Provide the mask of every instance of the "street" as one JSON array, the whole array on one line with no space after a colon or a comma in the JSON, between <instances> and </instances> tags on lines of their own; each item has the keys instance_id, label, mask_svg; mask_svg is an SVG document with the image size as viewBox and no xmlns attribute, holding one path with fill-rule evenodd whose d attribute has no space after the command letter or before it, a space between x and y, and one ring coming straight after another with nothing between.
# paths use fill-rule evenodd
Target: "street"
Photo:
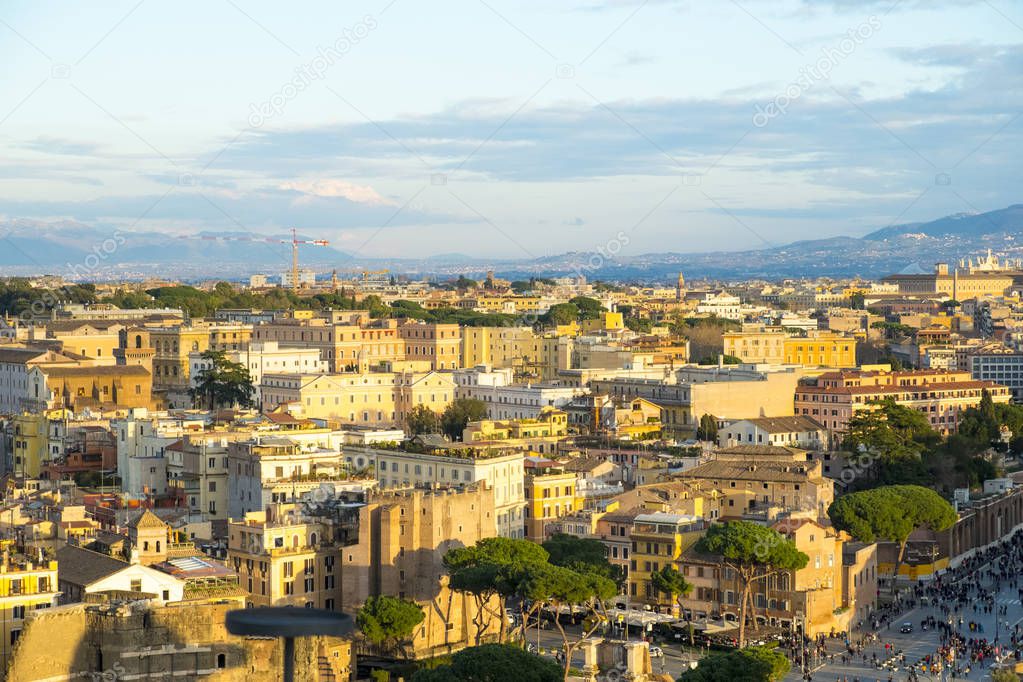
<instances>
[{"instance_id":1,"label":"street","mask_svg":"<svg viewBox=\"0 0 1023 682\"><path fill-rule=\"evenodd\" d=\"M950 679L950 666L936 673L919 665L926 656L935 656L942 643L942 630L932 625L924 629L922 623L931 618L942 623L951 623L951 630L962 635L964 642L956 651L957 678L977 682L990 679L992 656L972 664L969 659L969 645L983 640L1002 655L1014 653L1012 634L1020 640L1023 616L1016 574L1019 554L999 565L1000 554L979 560L956 576L947 574L943 581L944 592L918 600L907 587L902 590L905 600L913 600L913 604L875 630L869 626L852 634L855 654L850 655L844 639L827 639L824 643L826 655L821 657L811 645L806 666L815 682L880 682L909 680L914 674L922 680ZM705 652L684 647L681 641L657 644L665 655L651 658L653 671L677 677ZM551 623L538 630L535 625L527 629L526 641L552 659L563 647L561 635ZM803 676L799 656L795 655L787 681L798 682ZM639 628L629 628L628 640L639 641L643 634ZM580 637L581 627L565 627L572 641ZM626 632L614 629L607 637L625 641ZM583 665L582 654L576 652L571 663L575 668ZM899 632L904 622L913 625L910 633ZM951 606L947 614L942 609L942 603ZM881 666L890 657L891 665ZM785 652L792 657L792 651L784 647ZM886 653L885 644L891 645Z\"/></svg>"},{"instance_id":2,"label":"street","mask_svg":"<svg viewBox=\"0 0 1023 682\"><path fill-rule=\"evenodd\" d=\"M961 604L957 599L929 597L926 605L917 604L875 631L871 628L853 635L854 640L865 634L875 633L878 639L863 645L862 651L842 661L841 654L848 653L843 640L827 640L826 647L830 657L823 665L811 655L809 663L813 680L853 682L881 681L889 679L904 680L910 678L910 669L928 655L934 656L941 645L941 629L933 627L923 630L922 623L928 617L951 625L952 632L959 633L967 641L985 640L1003 654L1015 652L1011 639L1014 632L1018 639L1023 616L1015 575L1018 564L1015 559L1010 560L1000 569L998 565L999 555L983 562L955 579L947 578L948 591L971 596ZM955 666L961 670L956 678L977 681L990 679L992 658L971 665L967 651L957 650ZM902 651L906 663L880 668L874 665L874 655L880 662L886 658L884 643L891 644L891 651ZM949 678L950 673L947 664L942 671L935 673L915 668L921 679ZM786 680L799 681L802 676L798 660ZM902 623L912 624L912 633L900 633ZM990 597L993 607L987 610L983 602ZM942 604L948 605L948 613L942 611Z\"/></svg>"},{"instance_id":3,"label":"street","mask_svg":"<svg viewBox=\"0 0 1023 682\"><path fill-rule=\"evenodd\" d=\"M652 668L655 673L668 673L675 679L685 670L689 668L688 662L698 660L701 655L700 649L692 650L688 647L682 647L681 642L654 644L662 649L664 655L651 658ZM536 646L538 641L541 654L551 658L563 648L563 641L558 629L551 624L548 624L538 632L535 625L528 630L526 638L528 644ZM581 628L577 626L566 626L566 632L573 641L580 636ZM630 628L628 635L629 641L642 641L640 628ZM582 655L577 651L573 657L572 666L581 668L583 664ZM608 639L626 641L625 632L608 634Z\"/></svg>"}]
</instances>

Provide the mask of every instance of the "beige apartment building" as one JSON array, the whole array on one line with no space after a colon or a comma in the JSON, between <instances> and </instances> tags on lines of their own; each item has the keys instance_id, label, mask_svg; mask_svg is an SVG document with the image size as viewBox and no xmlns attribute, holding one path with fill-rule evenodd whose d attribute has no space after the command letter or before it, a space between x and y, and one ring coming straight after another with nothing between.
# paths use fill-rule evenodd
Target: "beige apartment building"
<instances>
[{"instance_id":1,"label":"beige apartment building","mask_svg":"<svg viewBox=\"0 0 1023 682\"><path fill-rule=\"evenodd\" d=\"M277 502L294 501L330 482L342 482L345 478L339 449L299 443L283 435L258 435L254 438L230 443L228 447L228 511L231 518L242 518L248 512L262 510Z\"/></svg>"},{"instance_id":2,"label":"beige apartment building","mask_svg":"<svg viewBox=\"0 0 1023 682\"><path fill-rule=\"evenodd\" d=\"M25 407L25 402L30 398L29 383L29 372L36 367L46 368L57 367L76 367L84 364L76 358L44 348L14 345L0 347L0 414L9 415L20 414ZM31 396L36 401L40 396Z\"/></svg>"},{"instance_id":3,"label":"beige apartment building","mask_svg":"<svg viewBox=\"0 0 1023 682\"><path fill-rule=\"evenodd\" d=\"M209 520L222 520L228 518L228 453L230 442L251 438L251 431L212 431L187 434L164 448L164 455L166 459L167 485L169 493L177 499L179 505L202 515Z\"/></svg>"},{"instance_id":4,"label":"beige apartment building","mask_svg":"<svg viewBox=\"0 0 1023 682\"><path fill-rule=\"evenodd\" d=\"M763 445L738 445L715 451L710 461L682 471L675 476L676 480L692 483L705 490L717 489L726 499L720 516L764 515L770 516L781 511L800 511L822 519L834 498L833 481L823 475L821 461L808 461L807 452L798 448Z\"/></svg>"},{"instance_id":5,"label":"beige apartment building","mask_svg":"<svg viewBox=\"0 0 1023 682\"><path fill-rule=\"evenodd\" d=\"M188 394L190 383L190 366L189 355L210 350L221 351L243 350L247 347L252 334L252 326L239 324L202 322L191 325L182 325L170 327L151 327L146 329L151 346L154 350L152 365L154 390L165 392L170 407L191 407L191 400Z\"/></svg>"},{"instance_id":6,"label":"beige apartment building","mask_svg":"<svg viewBox=\"0 0 1023 682\"><path fill-rule=\"evenodd\" d=\"M430 323L410 321L398 326L399 337L404 341L404 356L406 360L427 362L432 370L448 369L453 370L461 366L461 328L457 323L451 324Z\"/></svg>"},{"instance_id":7,"label":"beige apartment building","mask_svg":"<svg viewBox=\"0 0 1023 682\"><path fill-rule=\"evenodd\" d=\"M747 326L740 331L727 332L723 334L723 354L733 356L745 363L787 364L811 367L830 367L839 368L856 366L856 339L833 331L812 331L803 336L793 336L781 327Z\"/></svg>"},{"instance_id":8,"label":"beige apartment building","mask_svg":"<svg viewBox=\"0 0 1023 682\"><path fill-rule=\"evenodd\" d=\"M260 341L273 341L284 347L317 348L320 352L320 358L327 362L331 372L364 371L383 362L403 360L405 356L405 342L399 334L397 321L390 319L371 321L365 313L358 315L333 318L315 317L311 318L294 316L278 318L271 322L255 326L252 339Z\"/></svg>"},{"instance_id":9,"label":"beige apartment building","mask_svg":"<svg viewBox=\"0 0 1023 682\"><path fill-rule=\"evenodd\" d=\"M23 404L24 408L33 411L65 407L79 412L87 407L114 406L128 408L154 408L152 376L146 368L136 365L115 365L81 366L53 365L33 367L27 374L28 395Z\"/></svg>"},{"instance_id":10,"label":"beige apartment building","mask_svg":"<svg viewBox=\"0 0 1023 682\"><path fill-rule=\"evenodd\" d=\"M461 367L473 367L485 365L495 368L512 368L516 374L531 375L544 380L552 379L559 368L558 361L558 339L552 336L548 337L537 335L530 326L521 327L465 327L462 331L461 354Z\"/></svg>"},{"instance_id":11,"label":"beige apartment building","mask_svg":"<svg viewBox=\"0 0 1023 682\"><path fill-rule=\"evenodd\" d=\"M82 321L52 320L41 326L29 328L29 341L44 344L58 344L61 352L75 354L95 360L98 364L115 364L114 352L119 346L119 332L124 328L122 324L100 321Z\"/></svg>"},{"instance_id":12,"label":"beige apartment building","mask_svg":"<svg viewBox=\"0 0 1023 682\"><path fill-rule=\"evenodd\" d=\"M340 556L338 546L334 544L330 526L317 519L302 516L294 504L274 504L261 511L249 511L241 518L232 519L228 525L228 565L238 573L240 587L247 592L246 606L292 606L333 610L338 607L340 595Z\"/></svg>"},{"instance_id":13,"label":"beige apartment building","mask_svg":"<svg viewBox=\"0 0 1023 682\"><path fill-rule=\"evenodd\" d=\"M899 404L923 412L933 428L943 434L954 433L957 429L960 416L964 410L979 405L983 390L987 391L995 402L1006 403L1012 398L1010 389L990 381L975 381L967 371L921 370L893 372L883 371L850 370L824 373L815 379L806 379L795 389L795 409L797 414L809 416L823 424L833 436L845 433L851 418L860 411L875 409L878 402L891 398Z\"/></svg>"},{"instance_id":14,"label":"beige apartment building","mask_svg":"<svg viewBox=\"0 0 1023 682\"><path fill-rule=\"evenodd\" d=\"M794 516L778 520L772 527L791 541L810 558L807 566L801 570L780 572L763 581L757 581L753 587L752 617L762 626L802 630L810 636L851 630L859 618L873 608L876 599L877 575L876 553L869 547L851 543L849 536L819 524L814 520ZM714 622L714 614L722 614L716 624L737 626L741 585L736 574L716 556L699 554L691 544L677 559L677 567L694 587L690 596L683 600L684 616L698 623ZM666 601L666 595L657 595L658 601ZM857 551L845 551L847 543Z\"/></svg>"},{"instance_id":15,"label":"beige apartment building","mask_svg":"<svg viewBox=\"0 0 1023 682\"><path fill-rule=\"evenodd\" d=\"M307 418L332 419L345 424L380 427L404 427L408 413L414 407L422 405L440 414L455 399L455 384L450 374L431 371L422 372L404 371L327 374L265 374L260 388L264 413L282 408Z\"/></svg>"},{"instance_id":16,"label":"beige apartment building","mask_svg":"<svg viewBox=\"0 0 1023 682\"><path fill-rule=\"evenodd\" d=\"M972 260L960 260L957 267L948 263L935 263L934 273L920 274L896 274L883 278L882 282L897 285L899 293L928 295L945 294L956 301L985 296L1002 296L1023 277L1023 272L1018 261L1001 261L989 251L986 257L982 256L977 259L976 263Z\"/></svg>"},{"instance_id":17,"label":"beige apartment building","mask_svg":"<svg viewBox=\"0 0 1023 682\"><path fill-rule=\"evenodd\" d=\"M783 329L777 327L755 326L746 325L739 331L729 331L722 334L723 348L723 353L740 359L743 363L757 363L782 364L784 360L784 342L788 335Z\"/></svg>"},{"instance_id":18,"label":"beige apartment building","mask_svg":"<svg viewBox=\"0 0 1023 682\"><path fill-rule=\"evenodd\" d=\"M810 370L787 368L774 371L760 367L753 369L726 366L707 368L683 368L667 380L620 378L594 379L589 383L592 394L607 394L618 402L642 398L660 407L662 428L669 431L695 431L703 414L709 414L718 418L719 422L757 417L780 417L793 415L793 396L798 380Z\"/></svg>"},{"instance_id":19,"label":"beige apartment building","mask_svg":"<svg viewBox=\"0 0 1023 682\"><path fill-rule=\"evenodd\" d=\"M558 444L568 436L568 416L566 412L549 406L541 407L540 413L536 418L501 420L483 420L475 422L469 422L463 432L462 442L480 445L497 445L503 447L516 447L543 454L552 454L556 452Z\"/></svg>"},{"instance_id":20,"label":"beige apartment building","mask_svg":"<svg viewBox=\"0 0 1023 682\"><path fill-rule=\"evenodd\" d=\"M375 472L381 487L432 486L446 487L485 483L487 493L493 497L494 527L489 534L521 539L524 535L524 453L520 451L481 450L469 447L459 449L439 450L429 454L353 446L346 446L343 459L350 470L359 470L369 467Z\"/></svg>"}]
</instances>

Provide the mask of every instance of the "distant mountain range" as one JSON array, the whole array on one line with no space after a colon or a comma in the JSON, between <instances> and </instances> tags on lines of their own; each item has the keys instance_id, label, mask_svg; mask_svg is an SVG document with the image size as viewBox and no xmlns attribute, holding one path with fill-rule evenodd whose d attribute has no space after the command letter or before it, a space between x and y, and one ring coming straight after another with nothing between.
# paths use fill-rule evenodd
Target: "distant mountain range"
<instances>
[{"instance_id":1,"label":"distant mountain range","mask_svg":"<svg viewBox=\"0 0 1023 682\"><path fill-rule=\"evenodd\" d=\"M941 237L956 236L962 238L980 238L998 233L1009 234L1018 233L1023 227L1023 204L1018 204L984 213L958 213L925 223L913 223L888 227L873 232L863 237L864 240L879 241L915 234L921 234L930 237Z\"/></svg>"},{"instance_id":2,"label":"distant mountain range","mask_svg":"<svg viewBox=\"0 0 1023 682\"><path fill-rule=\"evenodd\" d=\"M701 253L651 253L606 260L588 252L574 252L532 259L481 259L453 252L416 259L357 258L330 246L300 245L301 264L324 273L336 268L342 275L366 269L425 276L479 276L491 269L501 277L558 276L581 272L589 278L624 281L673 281L680 271L689 279L702 278L727 281L756 278L772 280L801 277L877 277L897 272L917 263L927 271L939 260L953 261L987 250L1023 258L1023 203L984 213L950 215L933 221L890 226L860 237L838 237L794 242L786 245L755 250ZM73 221L49 222L14 220L0 224L0 274L57 274L80 279L171 277L184 279L241 278L256 272L276 274L291 268L290 234L280 234L252 240L240 233L199 234L185 239L156 232L113 232Z\"/></svg>"}]
</instances>

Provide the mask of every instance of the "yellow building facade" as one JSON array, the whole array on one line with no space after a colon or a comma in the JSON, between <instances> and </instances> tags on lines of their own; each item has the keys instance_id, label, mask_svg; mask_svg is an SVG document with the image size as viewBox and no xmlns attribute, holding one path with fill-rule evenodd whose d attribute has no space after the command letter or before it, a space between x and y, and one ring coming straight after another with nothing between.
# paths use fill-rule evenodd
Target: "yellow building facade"
<instances>
[{"instance_id":1,"label":"yellow building facade","mask_svg":"<svg viewBox=\"0 0 1023 682\"><path fill-rule=\"evenodd\" d=\"M789 337L784 340L784 363L814 367L845 368L856 367L856 339L831 332L820 331L812 332L806 337Z\"/></svg>"},{"instance_id":2,"label":"yellow building facade","mask_svg":"<svg viewBox=\"0 0 1023 682\"><path fill-rule=\"evenodd\" d=\"M829 331L811 331L805 336L791 336L781 327L748 326L739 331L723 333L723 353L737 358L744 363L788 364L815 367L843 368L856 366L856 338Z\"/></svg>"},{"instance_id":3,"label":"yellow building facade","mask_svg":"<svg viewBox=\"0 0 1023 682\"><path fill-rule=\"evenodd\" d=\"M39 478L42 466L42 462L48 458L48 427L49 421L44 413L26 413L11 417L12 447L13 452L12 459L14 473L30 478Z\"/></svg>"},{"instance_id":4,"label":"yellow building facade","mask_svg":"<svg viewBox=\"0 0 1023 682\"><path fill-rule=\"evenodd\" d=\"M774 327L745 327L740 331L725 332L722 337L724 355L735 357L745 363L759 363L780 364L784 362L785 356L785 342L787 335L784 330Z\"/></svg>"},{"instance_id":5,"label":"yellow building facade","mask_svg":"<svg viewBox=\"0 0 1023 682\"><path fill-rule=\"evenodd\" d=\"M550 522L568 515L582 508L582 499L577 497L576 492L577 478L574 472L551 471L547 472L527 473L525 477L526 512L526 538L538 542L543 542L546 538L546 528Z\"/></svg>"},{"instance_id":6,"label":"yellow building facade","mask_svg":"<svg viewBox=\"0 0 1023 682\"><path fill-rule=\"evenodd\" d=\"M651 512L638 515L633 521L630 535L631 553L627 591L629 598L648 603L657 603L659 599L657 591L651 584L651 575L668 566L676 567L682 553L694 545L702 535L705 525L700 517L664 512ZM664 604L672 599L667 595Z\"/></svg>"},{"instance_id":7,"label":"yellow building facade","mask_svg":"<svg viewBox=\"0 0 1023 682\"><path fill-rule=\"evenodd\" d=\"M34 610L53 608L58 602L58 565L56 561L44 561L36 564L23 557L13 558L6 554L9 550L5 548L5 558L0 566L0 633L0 663L5 671L12 655L14 646L21 634L26 616ZM9 541L3 544L9 545Z\"/></svg>"},{"instance_id":8,"label":"yellow building facade","mask_svg":"<svg viewBox=\"0 0 1023 682\"><path fill-rule=\"evenodd\" d=\"M264 374L261 390L264 411L272 411L281 405L307 418L333 419L348 424L379 426L403 426L409 412L413 407L424 406L439 414L455 399L455 385L450 375L431 371L427 372L381 372L326 374Z\"/></svg>"},{"instance_id":9,"label":"yellow building facade","mask_svg":"<svg viewBox=\"0 0 1023 682\"><path fill-rule=\"evenodd\" d=\"M488 365L494 368L513 368L528 374L530 369L542 366L545 362L545 351L544 338L535 334L531 327L467 327L462 329L461 344L461 367L474 367L480 365Z\"/></svg>"},{"instance_id":10,"label":"yellow building facade","mask_svg":"<svg viewBox=\"0 0 1023 682\"><path fill-rule=\"evenodd\" d=\"M463 432L463 442L468 443L477 443L496 442L505 447L519 447L543 454L551 454L556 451L558 443L568 435L568 417L564 411L548 406L541 409L540 415L533 419L485 420L468 423Z\"/></svg>"},{"instance_id":11,"label":"yellow building facade","mask_svg":"<svg viewBox=\"0 0 1023 682\"><path fill-rule=\"evenodd\" d=\"M276 504L267 510L247 513L244 519L232 520L228 525L228 563L238 574L240 587L247 592L247 604L251 606L292 606L333 610L339 602L340 553L337 546L323 541L329 540L327 529L317 521L296 518L294 505Z\"/></svg>"}]
</instances>

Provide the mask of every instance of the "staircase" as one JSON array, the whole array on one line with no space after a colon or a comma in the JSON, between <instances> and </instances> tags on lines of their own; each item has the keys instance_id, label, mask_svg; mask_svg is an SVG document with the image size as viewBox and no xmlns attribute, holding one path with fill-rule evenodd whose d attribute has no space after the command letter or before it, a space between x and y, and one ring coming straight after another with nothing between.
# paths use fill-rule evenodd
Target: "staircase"
<instances>
[{"instance_id":1,"label":"staircase","mask_svg":"<svg viewBox=\"0 0 1023 682\"><path fill-rule=\"evenodd\" d=\"M337 678L331 666L328 658L321 654L318 658L318 673L317 678L318 682L337 682Z\"/></svg>"}]
</instances>

